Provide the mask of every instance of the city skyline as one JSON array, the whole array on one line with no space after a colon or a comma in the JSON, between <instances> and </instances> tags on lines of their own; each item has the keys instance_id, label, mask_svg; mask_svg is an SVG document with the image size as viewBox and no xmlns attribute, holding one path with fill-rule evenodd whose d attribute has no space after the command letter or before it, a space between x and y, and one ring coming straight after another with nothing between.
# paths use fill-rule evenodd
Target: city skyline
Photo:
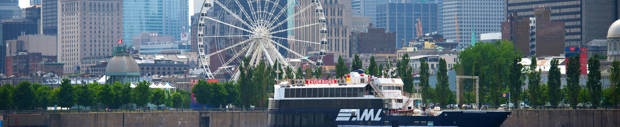
<instances>
[{"instance_id":1,"label":"city skyline","mask_svg":"<svg viewBox=\"0 0 620 127\"><path fill-rule=\"evenodd\" d=\"M19 42L19 37L35 34L43 34L47 36L56 36L58 63L64 63L69 74L77 70L81 72L89 72L112 57L112 48L119 42L130 46L129 50L136 56L154 54L177 54L198 57L202 55L214 53L220 55L219 60L209 59L209 63L219 64L228 63L238 64L238 61L225 60L236 55L237 48L228 48L248 37L276 37L276 42L283 45L274 46L283 57L299 56L304 59L322 61L324 55L330 56L324 61L335 61L338 56L343 56L347 61L361 49L366 53L373 54L371 50L361 47L360 42L375 45L395 45L395 49L383 48L388 50L373 52L378 53L400 55L404 54L419 55L452 53L457 54L461 51L482 41L482 43L500 40L511 40L516 49L522 52L524 56L559 56L563 54L574 55L575 53L563 48L592 48L587 57L594 53L606 52L604 41L605 29L620 16L620 5L608 0L597 2L531 0L502 0L489 2L484 0L339 0L320 0L319 3L301 2L293 4L294 0L280 0L280 6L272 5L266 0L254 1L240 0L211 2L202 5L203 0L117 0L121 5L104 4L95 7L96 0L8 0L1 4L0 9L7 10L3 20L7 26L11 23L27 24L29 28L37 28L26 32L8 29L4 30L3 44ZM272 17L279 13L264 10L284 7L278 12L284 15L277 20L284 20L275 28L263 28L272 25L258 19ZM86 3L94 5L56 5L54 1ZM227 34L248 34L237 38L215 39ZM537 15L533 14L540 9L548 10L549 14ZM11 53L7 56L15 56L22 52L28 52L27 47L22 50ZM316 5L321 7L311 8L297 8L293 6ZM375 28L383 28L384 33L367 31ZM386 38L385 32L394 34L395 39ZM231 52L219 52L219 48L236 50ZM202 8L213 8L203 13L196 12ZM357 40L365 37L382 37L377 39ZM142 48L134 40L148 45ZM324 51L318 47L309 45L317 45L326 46ZM203 58L192 58L200 64ZM394 42L383 42L377 40L394 40ZM300 54L288 53L290 49ZM78 8L74 6L88 7L90 9ZM515 21L502 24L509 19ZM27 6L32 3L41 6ZM313 15L319 12L325 16ZM190 16L197 16L191 21ZM331 66L335 62L327 62ZM314 22L320 23L302 25ZM73 11L77 13L65 14ZM246 22L260 22L251 24ZM281 29L271 33L274 29ZM564 37L558 34L565 33Z\"/></svg>"}]
</instances>

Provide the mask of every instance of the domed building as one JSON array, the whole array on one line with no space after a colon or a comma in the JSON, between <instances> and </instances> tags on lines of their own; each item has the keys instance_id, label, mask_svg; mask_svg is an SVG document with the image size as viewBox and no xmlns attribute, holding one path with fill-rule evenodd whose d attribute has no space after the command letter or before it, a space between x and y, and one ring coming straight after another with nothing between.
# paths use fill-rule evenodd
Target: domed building
<instances>
[{"instance_id":1,"label":"domed building","mask_svg":"<svg viewBox=\"0 0 620 127\"><path fill-rule=\"evenodd\" d=\"M609 62L610 61L620 61L620 20L617 20L611 25L608 31L607 37L608 45L608 53L607 53Z\"/></svg>"},{"instance_id":2,"label":"domed building","mask_svg":"<svg viewBox=\"0 0 620 127\"><path fill-rule=\"evenodd\" d=\"M117 82L125 83L138 82L140 78L140 69L138 65L135 60L131 57L127 51L125 46L120 46L115 48L114 57L109 60L105 70L105 75L107 78L106 83L110 84L119 81Z\"/></svg>"}]
</instances>

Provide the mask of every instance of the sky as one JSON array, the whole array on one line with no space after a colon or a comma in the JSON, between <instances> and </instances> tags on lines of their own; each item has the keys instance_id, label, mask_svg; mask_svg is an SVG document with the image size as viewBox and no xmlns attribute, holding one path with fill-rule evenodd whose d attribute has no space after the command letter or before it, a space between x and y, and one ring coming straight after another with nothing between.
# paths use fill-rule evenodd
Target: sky
<instances>
[{"instance_id":1,"label":"sky","mask_svg":"<svg viewBox=\"0 0 620 127\"><path fill-rule=\"evenodd\" d=\"M19 4L20 8L25 8L29 6L30 4L29 5L29 0L19 0Z\"/></svg>"}]
</instances>

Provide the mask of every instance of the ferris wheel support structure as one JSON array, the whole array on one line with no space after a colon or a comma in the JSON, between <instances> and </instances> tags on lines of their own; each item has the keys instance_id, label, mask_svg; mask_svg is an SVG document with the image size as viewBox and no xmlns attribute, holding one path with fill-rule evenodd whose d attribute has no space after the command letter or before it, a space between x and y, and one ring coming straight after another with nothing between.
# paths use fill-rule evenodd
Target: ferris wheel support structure
<instances>
[{"instance_id":1,"label":"ferris wheel support structure","mask_svg":"<svg viewBox=\"0 0 620 127\"><path fill-rule=\"evenodd\" d=\"M323 63L322 59L326 53L327 35L326 20L321 2L321 0L205 0L197 20L198 24L198 57L199 67L207 79L214 79L221 74L230 74L232 80L236 80L239 75L238 65L242 62L241 58L250 58L249 65L255 66L262 62L269 65L280 64L284 66L278 70L283 70L283 68L303 64L290 61L299 61L320 67ZM212 64L212 58L216 58L221 63L218 65ZM212 71L213 65L218 67ZM207 47L214 51L207 51ZM316 58L312 61L310 57Z\"/></svg>"}]
</instances>

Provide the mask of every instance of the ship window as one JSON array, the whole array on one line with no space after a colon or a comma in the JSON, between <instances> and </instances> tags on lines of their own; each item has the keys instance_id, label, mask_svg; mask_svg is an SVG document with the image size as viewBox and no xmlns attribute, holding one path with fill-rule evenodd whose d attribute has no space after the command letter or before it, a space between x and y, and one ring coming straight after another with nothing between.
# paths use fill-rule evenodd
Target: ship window
<instances>
[{"instance_id":1,"label":"ship window","mask_svg":"<svg viewBox=\"0 0 620 127\"><path fill-rule=\"evenodd\" d=\"M301 97L303 95L302 90L303 89L294 89L295 93L295 96L293 97Z\"/></svg>"},{"instance_id":2,"label":"ship window","mask_svg":"<svg viewBox=\"0 0 620 127\"><path fill-rule=\"evenodd\" d=\"M336 88L335 96L338 97L342 97L342 94L341 96L342 92L342 88Z\"/></svg>"},{"instance_id":3,"label":"ship window","mask_svg":"<svg viewBox=\"0 0 620 127\"><path fill-rule=\"evenodd\" d=\"M319 91L315 88L311 88L310 93L310 97L317 97L317 92Z\"/></svg>"}]
</instances>

